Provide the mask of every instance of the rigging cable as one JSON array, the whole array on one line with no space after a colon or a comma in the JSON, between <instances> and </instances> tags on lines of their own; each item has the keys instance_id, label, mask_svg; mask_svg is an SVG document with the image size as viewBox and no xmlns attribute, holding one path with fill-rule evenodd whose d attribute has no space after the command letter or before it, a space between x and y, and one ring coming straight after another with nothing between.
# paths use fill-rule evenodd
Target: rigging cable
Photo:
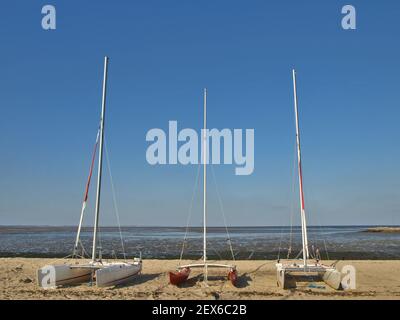
<instances>
[{"instance_id":1,"label":"rigging cable","mask_svg":"<svg viewBox=\"0 0 400 320\"><path fill-rule=\"evenodd\" d=\"M89 173L86 184L84 197L81 210L80 220L77 232L76 239L73 251L73 256L76 255L77 246L81 244L83 255L85 251L82 241L81 243L80 235L85 211L87 204L89 193L89 189L90 187L93 170L95 163L95 158L97 150L97 148L99 140L100 128L98 128L95 144L93 148L92 158Z\"/></svg>"},{"instance_id":2,"label":"rigging cable","mask_svg":"<svg viewBox=\"0 0 400 320\"><path fill-rule=\"evenodd\" d=\"M290 231L289 246L287 256L287 260L288 258L289 260L292 249L293 237L293 225L294 211L295 193L296 189L295 191L296 181L295 183L296 177L296 166L297 168L296 160L297 160L295 155L293 158L292 183L292 192L291 197L292 195L291 203L290 222ZM297 150L297 145L295 141L294 148L295 149L294 153L296 156Z\"/></svg>"},{"instance_id":3,"label":"rigging cable","mask_svg":"<svg viewBox=\"0 0 400 320\"><path fill-rule=\"evenodd\" d=\"M293 232L293 222L294 210L295 194L296 176L295 178L296 168L296 156L294 156L293 159L292 172L291 179L291 183L290 206L290 221L289 242L286 260L287 259L289 259L292 250ZM283 226L282 225L279 244L278 253L278 260L280 260L280 254L282 247L283 230ZM294 148L294 155L295 155L297 151L297 146L295 141Z\"/></svg>"},{"instance_id":4,"label":"rigging cable","mask_svg":"<svg viewBox=\"0 0 400 320\"><path fill-rule=\"evenodd\" d=\"M217 195L220 208L223 218L225 229L228 239L229 246L233 261L235 261L235 256L233 251L232 244L229 232L227 225L226 218L219 191L216 181L216 178L213 166L211 164L211 169Z\"/></svg>"},{"instance_id":5,"label":"rigging cable","mask_svg":"<svg viewBox=\"0 0 400 320\"><path fill-rule=\"evenodd\" d=\"M117 221L120 238L124 259L126 259L126 256L124 243L121 228L119 214L119 212L116 199L116 195L112 176L111 171L110 161L109 158L109 154L106 141L105 140L106 160L109 174L112 192L113 202Z\"/></svg>"},{"instance_id":6,"label":"rigging cable","mask_svg":"<svg viewBox=\"0 0 400 320\"><path fill-rule=\"evenodd\" d=\"M193 189L192 194L187 221L186 225L184 238L180 255L180 260L178 261L181 261L183 256L184 251L188 233L189 226L191 218L193 205L194 199L198 184L199 180L200 170L200 164L199 164Z\"/></svg>"}]
</instances>

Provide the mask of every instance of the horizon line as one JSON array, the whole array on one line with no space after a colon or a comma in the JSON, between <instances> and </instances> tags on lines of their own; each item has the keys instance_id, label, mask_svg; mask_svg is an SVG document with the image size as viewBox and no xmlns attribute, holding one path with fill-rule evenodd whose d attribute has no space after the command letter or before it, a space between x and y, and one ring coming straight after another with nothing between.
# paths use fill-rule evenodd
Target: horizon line
<instances>
[{"instance_id":1,"label":"horizon line","mask_svg":"<svg viewBox=\"0 0 400 320\"><path fill-rule=\"evenodd\" d=\"M337 224L325 225L319 224L321 225L309 225L306 227L389 227L400 227L400 225L396 224ZM248 227L251 228L274 227L301 227L301 225L245 225L225 226L223 225L207 226L207 228L244 228ZM66 227L77 228L77 225L49 225L15 224L0 224L0 228L5 227ZM187 226L161 225L121 225L120 227L154 228L187 228ZM118 225L100 225L100 227L111 228L118 228ZM188 228L202 228L202 224L197 226L189 226ZM84 228L93 228L92 224L85 226L81 226Z\"/></svg>"}]
</instances>

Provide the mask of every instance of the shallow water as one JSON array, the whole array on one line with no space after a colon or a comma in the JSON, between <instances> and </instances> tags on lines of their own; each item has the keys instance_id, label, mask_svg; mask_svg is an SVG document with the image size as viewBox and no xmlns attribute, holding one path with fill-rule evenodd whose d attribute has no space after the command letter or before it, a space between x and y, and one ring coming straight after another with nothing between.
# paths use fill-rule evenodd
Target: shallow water
<instances>
[{"instance_id":1,"label":"shallow water","mask_svg":"<svg viewBox=\"0 0 400 320\"><path fill-rule=\"evenodd\" d=\"M322 259L400 259L400 233L377 233L363 232L369 227L363 226L336 226L314 227L310 226L308 230L310 249L314 254L319 250ZM0 256L55 257L61 257L71 254L76 234L76 227L54 227L0 226ZM231 242L236 259L265 259L288 258L288 248L291 248L290 258L295 257L301 249L301 229L297 227L276 227L230 227L229 231ZM142 258L151 258L166 259L179 258L185 233L185 228L175 227L122 227L122 233L124 241L125 251L128 257L138 256L141 251ZM229 241L225 228L215 227L208 227L208 255L209 259L230 258ZM118 227L102 227L100 237L103 256L122 256L122 248ZM202 241L203 231L201 227L189 229L183 257L192 259L202 257ZM87 252L91 252L92 228L84 228L81 237L84 246Z\"/></svg>"}]
</instances>

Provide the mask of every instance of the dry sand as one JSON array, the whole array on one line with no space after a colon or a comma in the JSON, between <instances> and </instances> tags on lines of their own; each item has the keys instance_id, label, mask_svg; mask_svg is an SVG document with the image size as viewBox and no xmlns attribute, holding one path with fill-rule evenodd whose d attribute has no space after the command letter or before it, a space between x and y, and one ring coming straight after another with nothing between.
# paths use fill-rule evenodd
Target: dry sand
<instances>
[{"instance_id":1,"label":"dry sand","mask_svg":"<svg viewBox=\"0 0 400 320\"><path fill-rule=\"evenodd\" d=\"M85 284L46 290L38 287L36 281L36 272L37 268L56 261L56 259L10 258L0 258L0 299L213 299L329 299L400 299L400 261L340 261L337 266L340 271L343 265L353 265L357 272L357 289L349 291L336 291L328 287L322 282L317 284L325 288L310 288L308 283L300 283L296 289L286 291L277 287L276 282L275 261L237 261L236 263L239 273L239 280L238 287L233 287L230 282L226 280L226 273L220 270L210 270L209 287L204 286L201 281L201 270L193 270L189 280L183 287L176 287L168 284L167 272L174 269L179 261L173 260L143 260L143 273L136 278L133 282L125 286L106 288L99 288Z\"/></svg>"}]
</instances>

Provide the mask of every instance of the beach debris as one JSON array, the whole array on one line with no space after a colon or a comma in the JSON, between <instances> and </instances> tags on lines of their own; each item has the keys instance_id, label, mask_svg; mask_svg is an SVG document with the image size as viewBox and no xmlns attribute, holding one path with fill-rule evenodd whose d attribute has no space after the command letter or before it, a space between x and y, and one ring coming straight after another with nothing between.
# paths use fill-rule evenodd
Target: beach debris
<instances>
[{"instance_id":1,"label":"beach debris","mask_svg":"<svg viewBox=\"0 0 400 320\"><path fill-rule=\"evenodd\" d=\"M11 270L14 272L19 272L23 270L23 264L19 264L21 265L18 265L14 268Z\"/></svg>"},{"instance_id":2,"label":"beach debris","mask_svg":"<svg viewBox=\"0 0 400 320\"><path fill-rule=\"evenodd\" d=\"M23 279L20 279L20 282L25 283L32 283L33 281L31 278L27 277Z\"/></svg>"},{"instance_id":3,"label":"beach debris","mask_svg":"<svg viewBox=\"0 0 400 320\"><path fill-rule=\"evenodd\" d=\"M220 294L217 292L211 292L212 297L216 300L219 300L220 298Z\"/></svg>"}]
</instances>

